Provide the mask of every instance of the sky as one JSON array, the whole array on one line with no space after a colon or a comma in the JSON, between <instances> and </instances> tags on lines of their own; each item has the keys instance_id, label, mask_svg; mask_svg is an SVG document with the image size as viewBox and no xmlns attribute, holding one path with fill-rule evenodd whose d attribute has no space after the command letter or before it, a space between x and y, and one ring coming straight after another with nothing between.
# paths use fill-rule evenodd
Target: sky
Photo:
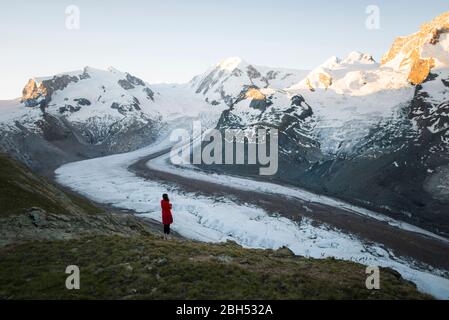
<instances>
[{"instance_id":1,"label":"sky","mask_svg":"<svg viewBox=\"0 0 449 320\"><path fill-rule=\"evenodd\" d=\"M372 54L378 61L389 48L396 37L416 32L421 24L449 10L449 2L438 0L417 1L411 0L306 0L174 0L146 1L130 0L126 1L104 0L89 1L19 0L12 1L0 0L0 100L18 98L28 78L50 75L75 70L88 66L105 69L110 66L137 76L150 83L169 82L186 82L226 57L238 56L255 65L304 69L312 69L332 56L344 57L355 50ZM366 11L371 4L379 7L379 28L366 28L366 22L370 15ZM79 28L75 28L77 19L74 11L66 12L66 8L74 4L79 10Z\"/></svg>"}]
</instances>

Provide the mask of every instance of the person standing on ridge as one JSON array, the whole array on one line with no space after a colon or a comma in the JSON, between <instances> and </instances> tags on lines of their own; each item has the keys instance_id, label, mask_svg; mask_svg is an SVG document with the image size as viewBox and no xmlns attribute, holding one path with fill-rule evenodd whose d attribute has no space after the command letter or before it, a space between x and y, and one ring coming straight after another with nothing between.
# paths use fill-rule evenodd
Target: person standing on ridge
<instances>
[{"instance_id":1,"label":"person standing on ridge","mask_svg":"<svg viewBox=\"0 0 449 320\"><path fill-rule=\"evenodd\" d=\"M164 239L169 239L170 230L170 226L173 222L172 212L171 214L172 205L170 202L167 194L163 194L162 197L161 203L162 215L162 222L164 226Z\"/></svg>"}]
</instances>

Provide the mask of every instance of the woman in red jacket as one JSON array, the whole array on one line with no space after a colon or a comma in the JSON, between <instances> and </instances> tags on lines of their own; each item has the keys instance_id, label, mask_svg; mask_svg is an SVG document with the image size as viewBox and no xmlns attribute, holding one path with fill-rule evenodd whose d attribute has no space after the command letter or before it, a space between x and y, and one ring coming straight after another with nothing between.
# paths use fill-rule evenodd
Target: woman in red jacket
<instances>
[{"instance_id":1,"label":"woman in red jacket","mask_svg":"<svg viewBox=\"0 0 449 320\"><path fill-rule=\"evenodd\" d=\"M162 222L164 226L164 239L167 239L170 233L170 226L173 222L173 219L171 211L172 205L170 202L167 194L163 194L162 197L161 203L162 215Z\"/></svg>"}]
</instances>

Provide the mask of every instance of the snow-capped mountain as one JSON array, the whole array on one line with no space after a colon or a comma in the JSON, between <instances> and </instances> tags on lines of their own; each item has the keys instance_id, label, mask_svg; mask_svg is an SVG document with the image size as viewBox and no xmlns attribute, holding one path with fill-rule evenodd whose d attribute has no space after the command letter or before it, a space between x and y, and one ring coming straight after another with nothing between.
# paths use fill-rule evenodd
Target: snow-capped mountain
<instances>
[{"instance_id":1,"label":"snow-capped mountain","mask_svg":"<svg viewBox=\"0 0 449 320\"><path fill-rule=\"evenodd\" d=\"M288 69L266 67L253 65L245 61L238 57L232 57L223 60L215 66L204 73L193 78L189 84L194 92L204 97L207 102L213 105L217 105L224 104L230 106L237 99L244 86L254 86L261 88L283 89L301 80L307 73L307 71Z\"/></svg>"},{"instance_id":2,"label":"snow-capped mountain","mask_svg":"<svg viewBox=\"0 0 449 320\"><path fill-rule=\"evenodd\" d=\"M158 98L148 84L138 78L112 68L101 70L87 67L82 70L41 78L30 79L23 90L23 95L20 101L11 102L0 110L1 145L2 151L7 152L38 170L42 170L65 161L111 153L128 151L145 145L152 141L160 125L161 116L156 102Z\"/></svg>"},{"instance_id":3,"label":"snow-capped mountain","mask_svg":"<svg viewBox=\"0 0 449 320\"><path fill-rule=\"evenodd\" d=\"M154 107L154 93L144 81L127 73L123 73L113 68L106 70L100 70L89 67L85 67L82 71L76 71L48 77L34 78L29 80L24 89L21 101L27 107L37 107L46 112L54 114L63 114L71 121L81 121L93 117L109 116L114 117L129 115L138 111L139 115L143 114L154 117L158 115Z\"/></svg>"},{"instance_id":4,"label":"snow-capped mountain","mask_svg":"<svg viewBox=\"0 0 449 320\"><path fill-rule=\"evenodd\" d=\"M449 233L449 217L446 209L449 202L448 184L449 178L448 134L449 72L445 60L449 55L449 49L446 44L449 31L447 24L448 14L444 14L422 28L419 33L405 38L403 45L398 46L398 40L386 56L399 55L405 61L398 65L384 58L380 65L368 54L353 52L343 59L332 57L310 72L298 82L282 90L257 86L244 86L220 119L219 128L237 128L274 127L279 129L280 159L278 178L285 181L362 204L434 229ZM421 64L424 57L433 63L418 86L413 78L414 63ZM236 171L241 174L242 170L228 166L220 169ZM416 57L418 51L420 58L414 62L409 57Z\"/></svg>"},{"instance_id":5,"label":"snow-capped mountain","mask_svg":"<svg viewBox=\"0 0 449 320\"><path fill-rule=\"evenodd\" d=\"M205 126L217 120L223 108L217 107L213 108L198 95L194 94L188 84L159 84L151 85L128 73L112 68L102 70L86 67L82 70L64 73L48 77L31 78L24 87L22 98L15 100L2 102L0 107L0 151L8 153L40 172L47 173L63 163L76 160L129 151L148 145L160 135L165 123L187 115L191 117L201 118Z\"/></svg>"},{"instance_id":6,"label":"snow-capped mountain","mask_svg":"<svg viewBox=\"0 0 449 320\"><path fill-rule=\"evenodd\" d=\"M320 142L322 150L325 154L334 155L351 149L362 137L367 135L371 127L384 119L395 117L403 104L412 99L414 91L413 87L408 82L404 74L391 68L383 67L374 61L370 55L357 52L353 52L343 59L332 57L308 74L305 79L287 89L289 96L302 95L312 107L316 120L315 135Z\"/></svg>"},{"instance_id":7,"label":"snow-capped mountain","mask_svg":"<svg viewBox=\"0 0 449 320\"><path fill-rule=\"evenodd\" d=\"M361 53L354 51L348 55L344 60L334 56L330 58L317 68L311 72L301 81L290 88L295 89L305 88L314 91L317 89L327 89L331 86L337 90L355 90L360 89L363 85L363 77L357 77L356 74L352 74L352 79L348 78L343 80L344 76L350 72L359 72L372 70L377 66L375 61L371 55ZM342 82L338 85L335 85L337 81Z\"/></svg>"},{"instance_id":8,"label":"snow-capped mountain","mask_svg":"<svg viewBox=\"0 0 449 320\"><path fill-rule=\"evenodd\" d=\"M284 126L307 138L305 142L295 137L290 138L297 142L297 146L318 147L323 157L330 157L340 154L346 150L350 151L363 137L367 135L372 127L384 119L390 119L397 116L402 106L413 98L414 88L408 82L404 74L387 67L381 67L370 55L357 52L353 52L343 59L332 57L315 69L307 74L304 79L286 89L261 88L255 85L250 86L245 85L240 88L240 92L229 109L222 117L220 123L228 127L250 127L263 123L267 126L274 126L280 129ZM301 122L294 121L295 115L300 115ZM304 110L297 110L301 105L308 107ZM285 148L284 152L288 152L289 148ZM300 105L296 103L302 101Z\"/></svg>"}]
</instances>

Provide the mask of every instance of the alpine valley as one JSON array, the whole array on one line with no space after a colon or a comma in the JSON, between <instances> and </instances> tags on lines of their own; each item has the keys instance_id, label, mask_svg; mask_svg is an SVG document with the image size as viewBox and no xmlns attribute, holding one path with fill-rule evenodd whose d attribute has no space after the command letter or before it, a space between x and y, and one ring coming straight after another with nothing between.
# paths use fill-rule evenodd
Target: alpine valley
<instances>
[{"instance_id":1,"label":"alpine valley","mask_svg":"<svg viewBox=\"0 0 449 320\"><path fill-rule=\"evenodd\" d=\"M167 187L177 200L180 225L173 228L183 237L209 242L232 240L246 247L276 249L286 246L296 254L320 258L333 256L366 264L374 261L397 270L406 278L415 282L420 290L449 299L447 245L449 233L449 11L425 24L413 35L397 38L379 63L370 54L353 51L343 58L331 57L313 70L298 70L257 66L238 57L227 58L184 84L150 84L135 76L112 68L101 70L90 67L47 77L32 78L25 84L22 97L9 101L0 101L0 150L37 173L98 203L130 211L157 220L160 214L157 199ZM168 166L164 156L171 145L168 140L171 130L190 127L193 120L201 120L204 128L229 129L279 129L279 168L275 176L259 176L256 166L226 165ZM422 248L430 248L439 254L440 259L433 259ZM292 202L289 210L284 208L279 198ZM408 233L417 233L421 237L418 241ZM413 264L413 272L403 266Z\"/></svg>"}]
</instances>

